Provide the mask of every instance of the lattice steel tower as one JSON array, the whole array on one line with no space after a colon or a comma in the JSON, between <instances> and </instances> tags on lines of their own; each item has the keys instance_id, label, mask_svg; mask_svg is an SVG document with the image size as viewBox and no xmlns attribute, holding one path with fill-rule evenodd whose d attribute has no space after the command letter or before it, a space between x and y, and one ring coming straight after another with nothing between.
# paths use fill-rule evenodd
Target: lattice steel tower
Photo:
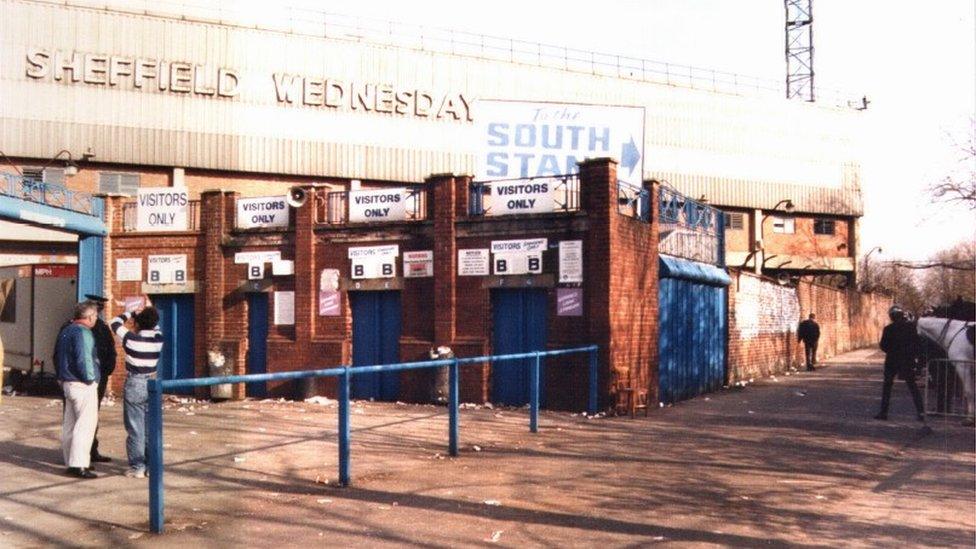
<instances>
[{"instance_id":1,"label":"lattice steel tower","mask_svg":"<svg viewBox=\"0 0 976 549\"><path fill-rule=\"evenodd\" d=\"M788 99L798 98L811 102L815 101L813 59L814 50L812 32L812 0L784 0L786 16L785 29L785 46L787 75L786 82L786 95Z\"/></svg>"}]
</instances>

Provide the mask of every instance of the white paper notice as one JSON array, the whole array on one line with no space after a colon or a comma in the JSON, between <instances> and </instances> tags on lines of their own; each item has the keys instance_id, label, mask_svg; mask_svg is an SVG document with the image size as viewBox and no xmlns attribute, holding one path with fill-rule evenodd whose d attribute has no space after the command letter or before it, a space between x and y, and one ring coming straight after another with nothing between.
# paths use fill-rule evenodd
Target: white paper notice
<instances>
[{"instance_id":1,"label":"white paper notice","mask_svg":"<svg viewBox=\"0 0 976 549\"><path fill-rule=\"evenodd\" d=\"M581 283L583 280L583 271L582 240L574 240L572 241L561 241L559 244L559 282L572 283Z\"/></svg>"},{"instance_id":2,"label":"white paper notice","mask_svg":"<svg viewBox=\"0 0 976 549\"><path fill-rule=\"evenodd\" d=\"M458 251L458 272L459 276L484 276L489 275L490 257L490 249L462 249Z\"/></svg>"},{"instance_id":3,"label":"white paper notice","mask_svg":"<svg viewBox=\"0 0 976 549\"><path fill-rule=\"evenodd\" d=\"M295 291L276 291L274 294L274 324L279 325L294 325L294 307Z\"/></svg>"},{"instance_id":4,"label":"white paper notice","mask_svg":"<svg viewBox=\"0 0 976 549\"><path fill-rule=\"evenodd\" d=\"M142 281L142 258L119 258L116 262L116 281Z\"/></svg>"}]
</instances>

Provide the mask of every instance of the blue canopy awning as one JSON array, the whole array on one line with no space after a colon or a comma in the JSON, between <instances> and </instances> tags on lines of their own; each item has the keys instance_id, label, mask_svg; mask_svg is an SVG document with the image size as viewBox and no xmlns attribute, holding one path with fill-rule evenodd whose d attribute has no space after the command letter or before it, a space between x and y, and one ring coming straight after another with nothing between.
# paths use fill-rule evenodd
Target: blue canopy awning
<instances>
[{"instance_id":1,"label":"blue canopy awning","mask_svg":"<svg viewBox=\"0 0 976 549\"><path fill-rule=\"evenodd\" d=\"M659 257L659 278L667 278L682 279L714 286L727 286L731 284L731 279L724 269L711 265L678 258L662 254Z\"/></svg>"}]
</instances>

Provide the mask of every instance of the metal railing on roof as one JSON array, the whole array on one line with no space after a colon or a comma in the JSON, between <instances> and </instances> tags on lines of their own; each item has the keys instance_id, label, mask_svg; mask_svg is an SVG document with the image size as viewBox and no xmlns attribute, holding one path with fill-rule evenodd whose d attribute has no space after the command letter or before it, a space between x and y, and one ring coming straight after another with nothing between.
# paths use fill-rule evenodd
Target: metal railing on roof
<instances>
[{"instance_id":1,"label":"metal railing on roof","mask_svg":"<svg viewBox=\"0 0 976 549\"><path fill-rule=\"evenodd\" d=\"M536 66L576 72L747 96L757 95L786 97L785 81L761 78L723 71L529 41L448 29L443 29L366 17L341 15L308 8L280 5L273 9L262 4L260 10L244 10L239 3L204 0L153 0L104 2L61 0L57 4L202 22L383 45ZM864 108L863 98L837 90L817 88L818 102L849 108Z\"/></svg>"},{"instance_id":2,"label":"metal railing on roof","mask_svg":"<svg viewBox=\"0 0 976 549\"><path fill-rule=\"evenodd\" d=\"M504 210L508 213L514 213L510 210L501 207L493 209L493 199L500 199L496 186L500 184L525 183L548 183L550 189L547 199L551 198L551 209L543 208L547 211L556 212L575 212L580 210L580 186L578 173L561 175L478 181L471 182L469 186L468 215L473 216L486 216L499 215L500 211Z\"/></svg>"},{"instance_id":3,"label":"metal railing on roof","mask_svg":"<svg viewBox=\"0 0 976 549\"><path fill-rule=\"evenodd\" d=\"M672 188L662 185L659 189L659 252L677 257L724 266L724 214L718 209L687 197Z\"/></svg>"},{"instance_id":4,"label":"metal railing on roof","mask_svg":"<svg viewBox=\"0 0 976 549\"><path fill-rule=\"evenodd\" d=\"M23 177L18 175L5 173L1 174L3 178L0 194L61 209L68 210L89 215L95 215L91 193L72 190L60 185Z\"/></svg>"}]
</instances>

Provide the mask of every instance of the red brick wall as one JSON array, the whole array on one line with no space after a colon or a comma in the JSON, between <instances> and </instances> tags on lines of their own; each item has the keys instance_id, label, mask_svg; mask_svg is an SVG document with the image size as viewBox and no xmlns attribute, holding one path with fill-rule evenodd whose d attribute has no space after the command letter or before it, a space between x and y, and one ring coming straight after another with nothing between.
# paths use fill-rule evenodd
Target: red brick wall
<instances>
[{"instance_id":1,"label":"red brick wall","mask_svg":"<svg viewBox=\"0 0 976 549\"><path fill-rule=\"evenodd\" d=\"M341 316L318 317L317 300L322 269L338 269L342 281L350 280L349 247L397 243L402 251L435 250L435 277L394 280L401 287L402 323L400 361L425 360L432 346L450 345L460 357L492 353L491 292L491 277L457 277L456 253L459 248L489 248L492 240L548 237L551 249L544 252L544 269L553 287L558 273L558 241L584 239L584 306L604 309L597 317L556 317L555 287L547 288L549 299L548 346L554 348L593 343L603 326L612 326L614 335L600 336L605 358L619 363L611 369L603 362L602 391L607 394L611 377L649 384L649 368L656 351L656 284L656 257L643 257L641 251L655 250L651 225L620 216L615 210L615 165L607 160L584 166L582 199L587 206L579 213L539 214L500 218L467 216L468 177L434 176L428 182L431 220L422 222L332 226L314 224L314 204L296 211L294 228L283 231L238 231L233 228L237 192L209 191L201 194L201 220L199 232L147 234L123 232L122 198L108 199L111 229L106 252L106 294L116 300L142 293L143 282L116 282L114 274L114 259L169 253L187 254L189 279L196 283L195 369L198 376L208 375L207 350L219 349L228 357L234 374L246 373L247 320L246 265L234 264L235 253L279 250L283 258L295 260L295 276L267 276L261 290L270 293L269 317L273 314L274 291L296 291L296 325L277 326L268 318L268 372L279 372L351 363L352 318L346 286L341 289ZM545 380L550 407L580 409L587 403L587 359L583 356L548 360ZM461 399L467 401L485 402L491 396L491 369L487 364L462 368ZM432 370L402 373L400 400L423 401L429 399ZM293 383L269 383L270 396L291 396ZM319 393L335 396L335 379L325 379L318 382ZM609 312L607 287L620 306ZM124 372L121 367L112 387L120 389ZM610 269L612 258L620 258L621 269ZM603 240L588 239L594 226ZM236 398L245 396L240 384L233 390ZM207 396L208 389L200 389L197 396ZM111 313L116 314L121 307L113 304ZM635 279L642 285L631 289Z\"/></svg>"},{"instance_id":2,"label":"red brick wall","mask_svg":"<svg viewBox=\"0 0 976 549\"><path fill-rule=\"evenodd\" d=\"M818 359L825 359L851 350L877 345L882 330L887 321L887 310L891 303L891 299L880 294L863 294L850 290L842 290L802 281L797 287L781 286L775 281L745 272L733 271L729 295L728 381L732 383L784 372L790 367L802 366L804 359L802 345L796 341L796 331L799 320L814 312L821 327L821 337L818 347Z\"/></svg>"}]
</instances>

